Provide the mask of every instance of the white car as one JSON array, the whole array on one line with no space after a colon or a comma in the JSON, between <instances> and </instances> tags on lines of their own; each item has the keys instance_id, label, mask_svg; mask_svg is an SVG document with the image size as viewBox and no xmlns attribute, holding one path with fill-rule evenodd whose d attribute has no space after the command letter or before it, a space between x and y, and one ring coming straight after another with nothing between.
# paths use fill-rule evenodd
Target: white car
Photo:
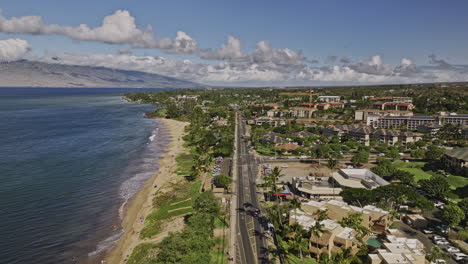
<instances>
[{"instance_id":1,"label":"white car","mask_svg":"<svg viewBox=\"0 0 468 264\"><path fill-rule=\"evenodd\" d=\"M422 232L426 234L431 234L435 231L434 230L430 229L423 229L423 231Z\"/></svg>"},{"instance_id":2,"label":"white car","mask_svg":"<svg viewBox=\"0 0 468 264\"><path fill-rule=\"evenodd\" d=\"M280 167L283 168L288 168L289 167L288 164L284 164Z\"/></svg>"},{"instance_id":3,"label":"white car","mask_svg":"<svg viewBox=\"0 0 468 264\"><path fill-rule=\"evenodd\" d=\"M460 253L460 249L457 248L452 246L450 246L445 249L445 250L450 253Z\"/></svg>"},{"instance_id":4,"label":"white car","mask_svg":"<svg viewBox=\"0 0 468 264\"><path fill-rule=\"evenodd\" d=\"M447 263L445 260L441 259L437 259L435 260L430 262L430 264L443 264Z\"/></svg>"},{"instance_id":5,"label":"white car","mask_svg":"<svg viewBox=\"0 0 468 264\"><path fill-rule=\"evenodd\" d=\"M303 155L298 158L302 159L307 159L309 157L307 156Z\"/></svg>"},{"instance_id":6,"label":"white car","mask_svg":"<svg viewBox=\"0 0 468 264\"><path fill-rule=\"evenodd\" d=\"M434 243L438 245L448 245L450 244L447 240L443 239L445 240L435 240Z\"/></svg>"},{"instance_id":7,"label":"white car","mask_svg":"<svg viewBox=\"0 0 468 264\"><path fill-rule=\"evenodd\" d=\"M441 236L437 235L434 235L433 238L435 240L445 240L445 238Z\"/></svg>"},{"instance_id":8,"label":"white car","mask_svg":"<svg viewBox=\"0 0 468 264\"><path fill-rule=\"evenodd\" d=\"M438 201L434 203L434 206L440 209L443 209L445 205L446 204L440 201Z\"/></svg>"},{"instance_id":9,"label":"white car","mask_svg":"<svg viewBox=\"0 0 468 264\"><path fill-rule=\"evenodd\" d=\"M454 253L452 256L454 260L458 261L466 259L468 259L468 255L467 255L463 253Z\"/></svg>"}]
</instances>

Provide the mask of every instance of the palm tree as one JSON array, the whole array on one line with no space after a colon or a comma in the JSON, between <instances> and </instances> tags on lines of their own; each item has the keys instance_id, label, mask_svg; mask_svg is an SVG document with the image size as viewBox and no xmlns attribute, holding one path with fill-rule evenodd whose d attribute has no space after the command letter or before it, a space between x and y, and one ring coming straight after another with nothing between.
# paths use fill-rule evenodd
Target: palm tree
<instances>
[{"instance_id":1,"label":"palm tree","mask_svg":"<svg viewBox=\"0 0 468 264\"><path fill-rule=\"evenodd\" d=\"M307 239L303 237L306 235L307 231L303 229L303 227L297 223L294 223L294 224L290 226L291 235L291 239L289 240L289 244L291 248L299 253L299 256L302 261L303 257L303 253L302 252L307 250L308 244L308 243Z\"/></svg>"},{"instance_id":2,"label":"palm tree","mask_svg":"<svg viewBox=\"0 0 468 264\"><path fill-rule=\"evenodd\" d=\"M300 200L296 197L294 197L294 198L290 200L290 205L293 210L294 210L295 214L297 214L297 209L301 210L302 211L301 207L301 203Z\"/></svg>"},{"instance_id":3,"label":"palm tree","mask_svg":"<svg viewBox=\"0 0 468 264\"><path fill-rule=\"evenodd\" d=\"M309 230L311 234L315 239L317 251L316 256L317 262L318 262L320 258L320 254L318 253L319 247L319 242L321 235L328 231L324 230L324 225L319 222L321 221L317 220L313 226L311 226L310 230Z\"/></svg>"},{"instance_id":4,"label":"palm tree","mask_svg":"<svg viewBox=\"0 0 468 264\"><path fill-rule=\"evenodd\" d=\"M426 255L426 259L430 261L434 261L437 259L446 259L450 258L450 255L447 253L443 251L439 247L435 246L433 246L430 251L430 253Z\"/></svg>"}]
</instances>

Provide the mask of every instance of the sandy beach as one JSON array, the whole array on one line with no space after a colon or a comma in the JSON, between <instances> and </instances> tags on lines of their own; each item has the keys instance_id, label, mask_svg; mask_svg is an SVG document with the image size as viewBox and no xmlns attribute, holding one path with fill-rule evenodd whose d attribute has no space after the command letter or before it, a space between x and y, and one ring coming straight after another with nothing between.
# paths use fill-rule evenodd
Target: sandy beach
<instances>
[{"instance_id":1,"label":"sandy beach","mask_svg":"<svg viewBox=\"0 0 468 264\"><path fill-rule=\"evenodd\" d=\"M145 217L152 212L152 202L153 196L156 190L153 186L157 185L159 189L164 188L172 181L177 180L181 177L174 173L176 166L175 157L179 154L184 152L182 136L184 135L184 128L189 123L166 119L158 119L166 128L170 136L166 152L159 161L159 169L152 178L148 180L140 191L129 204L125 212L122 224L125 232L117 243L108 253L105 257L105 263L121 263L130 256L134 248L139 244L143 242L156 242L162 240L169 232L163 232L152 238L143 240L138 235L145 225L140 221L140 217ZM172 233L183 227L183 222L178 223L177 220L171 228Z\"/></svg>"}]
</instances>

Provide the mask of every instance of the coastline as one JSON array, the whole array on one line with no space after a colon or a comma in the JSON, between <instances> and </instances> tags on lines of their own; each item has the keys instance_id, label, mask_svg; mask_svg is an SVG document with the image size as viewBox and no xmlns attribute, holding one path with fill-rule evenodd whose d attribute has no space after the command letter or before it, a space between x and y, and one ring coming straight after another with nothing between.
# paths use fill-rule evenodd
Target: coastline
<instances>
[{"instance_id":1,"label":"coastline","mask_svg":"<svg viewBox=\"0 0 468 264\"><path fill-rule=\"evenodd\" d=\"M163 188L174 179L181 177L174 173L176 166L176 162L175 157L179 154L184 152L182 136L184 135L184 128L189 123L168 119L162 119L158 118L157 120L162 123L167 130L169 135L166 151L161 157L159 161L158 171L146 182L142 188L129 203L125 210L122 225L124 233L118 241L104 256L105 263L121 263L130 256L134 248L140 243L148 241L154 241L155 239L146 240L140 239L139 234L145 225L140 220L140 216L145 218L152 212L153 206L153 197L155 189L154 186L157 185L158 189ZM165 237L165 234L160 235Z\"/></svg>"}]
</instances>

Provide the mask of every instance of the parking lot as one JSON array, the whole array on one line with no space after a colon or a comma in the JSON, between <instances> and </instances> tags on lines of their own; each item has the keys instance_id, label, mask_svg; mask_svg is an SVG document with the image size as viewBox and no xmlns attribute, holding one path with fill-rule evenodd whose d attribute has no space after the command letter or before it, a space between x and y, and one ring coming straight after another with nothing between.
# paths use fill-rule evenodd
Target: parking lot
<instances>
[{"instance_id":1,"label":"parking lot","mask_svg":"<svg viewBox=\"0 0 468 264\"><path fill-rule=\"evenodd\" d=\"M323 166L319 168L318 163L311 163L295 161L286 161L282 162L277 160L273 162L266 161L261 165L270 164L272 168L277 167L281 168L281 173L283 176L279 178L279 182L291 182L293 177L303 177L311 175L322 176L328 176L331 171L327 168Z\"/></svg>"}]
</instances>

